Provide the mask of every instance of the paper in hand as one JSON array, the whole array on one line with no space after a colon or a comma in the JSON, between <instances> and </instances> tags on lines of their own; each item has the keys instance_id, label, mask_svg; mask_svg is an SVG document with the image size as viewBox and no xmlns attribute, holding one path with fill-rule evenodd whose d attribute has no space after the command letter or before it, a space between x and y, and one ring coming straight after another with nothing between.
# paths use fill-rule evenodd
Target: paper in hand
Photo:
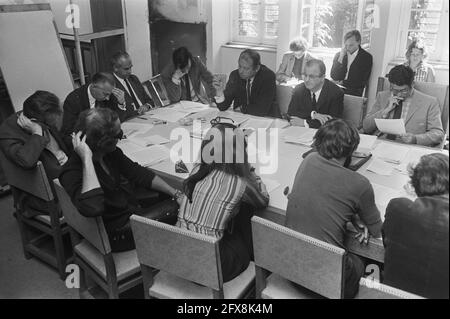
<instances>
[{"instance_id":1,"label":"paper in hand","mask_svg":"<svg viewBox=\"0 0 450 319\"><path fill-rule=\"evenodd\" d=\"M375 119L375 122L377 127L380 132L387 134L399 135L406 134L404 119Z\"/></svg>"}]
</instances>

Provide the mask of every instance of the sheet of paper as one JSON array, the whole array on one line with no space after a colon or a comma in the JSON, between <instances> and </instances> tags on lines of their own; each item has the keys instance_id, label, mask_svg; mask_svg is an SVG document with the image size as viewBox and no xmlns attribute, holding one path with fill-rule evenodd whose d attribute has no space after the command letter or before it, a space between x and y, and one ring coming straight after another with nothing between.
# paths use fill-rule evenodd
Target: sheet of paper
<instances>
[{"instance_id":1,"label":"sheet of paper","mask_svg":"<svg viewBox=\"0 0 450 319\"><path fill-rule=\"evenodd\" d=\"M218 116L231 118L235 123L235 125L239 126L241 125L249 119L248 116L245 115L241 113L232 111L227 111L223 112L218 112L217 115Z\"/></svg>"},{"instance_id":2,"label":"sheet of paper","mask_svg":"<svg viewBox=\"0 0 450 319\"><path fill-rule=\"evenodd\" d=\"M378 159L374 158L367 168L367 170L382 176L389 176L393 174L393 169L392 164L386 163L385 161Z\"/></svg>"},{"instance_id":3,"label":"sheet of paper","mask_svg":"<svg viewBox=\"0 0 450 319\"><path fill-rule=\"evenodd\" d=\"M270 127L272 125L273 121L272 119L265 119L263 118L259 119L253 118L249 118L248 120L243 123L240 127L242 129L257 129L259 128L266 129Z\"/></svg>"},{"instance_id":4,"label":"sheet of paper","mask_svg":"<svg viewBox=\"0 0 450 319\"><path fill-rule=\"evenodd\" d=\"M179 101L180 109L176 109L183 112L183 111L191 113L196 113L205 110L209 108L209 105L204 104L196 102L188 101Z\"/></svg>"},{"instance_id":5,"label":"sheet of paper","mask_svg":"<svg viewBox=\"0 0 450 319\"><path fill-rule=\"evenodd\" d=\"M386 208L389 203L391 199L398 198L403 196L402 192L396 190L391 188L374 183L372 183L372 186L374 191L375 201L376 205L380 212L383 219L384 219L385 212Z\"/></svg>"},{"instance_id":6,"label":"sheet of paper","mask_svg":"<svg viewBox=\"0 0 450 319\"><path fill-rule=\"evenodd\" d=\"M375 148L372 153L374 157L378 158L390 163L399 164L405 159L410 149L409 147L398 144L393 144L384 142L380 142Z\"/></svg>"},{"instance_id":7,"label":"sheet of paper","mask_svg":"<svg viewBox=\"0 0 450 319\"><path fill-rule=\"evenodd\" d=\"M280 186L280 182L279 184L277 181L267 178L263 177L262 180L266 187L267 191L269 194Z\"/></svg>"},{"instance_id":8,"label":"sheet of paper","mask_svg":"<svg viewBox=\"0 0 450 319\"><path fill-rule=\"evenodd\" d=\"M123 153L129 157L131 154L144 150L145 148L136 144L132 142L127 139L123 139L118 142L117 147L119 147L123 152Z\"/></svg>"},{"instance_id":9,"label":"sheet of paper","mask_svg":"<svg viewBox=\"0 0 450 319\"><path fill-rule=\"evenodd\" d=\"M402 119L375 119L375 122L377 127L382 133L399 135L404 134L406 133L404 120Z\"/></svg>"},{"instance_id":10,"label":"sheet of paper","mask_svg":"<svg viewBox=\"0 0 450 319\"><path fill-rule=\"evenodd\" d=\"M142 133L147 131L153 127L153 124L149 123L138 122L123 122L125 123L121 123L121 128L123 131L125 136L131 136L135 134Z\"/></svg>"},{"instance_id":11,"label":"sheet of paper","mask_svg":"<svg viewBox=\"0 0 450 319\"><path fill-rule=\"evenodd\" d=\"M187 114L186 112L177 111L177 110L173 108L168 107L166 108L160 108L152 110L147 114L145 115L152 118L174 123L181 119L182 118L183 118L188 115Z\"/></svg>"},{"instance_id":12,"label":"sheet of paper","mask_svg":"<svg viewBox=\"0 0 450 319\"><path fill-rule=\"evenodd\" d=\"M356 151L359 152L365 153L369 153L373 150L375 143L377 139L377 136L362 134L360 134L360 142Z\"/></svg>"},{"instance_id":13,"label":"sheet of paper","mask_svg":"<svg viewBox=\"0 0 450 319\"><path fill-rule=\"evenodd\" d=\"M167 147L160 145L153 145L135 153L129 155L129 158L134 161L145 167L151 166L170 158L170 151Z\"/></svg>"},{"instance_id":14,"label":"sheet of paper","mask_svg":"<svg viewBox=\"0 0 450 319\"><path fill-rule=\"evenodd\" d=\"M317 130L315 129L310 129L302 127L292 126L283 131L282 134L283 138L285 142L309 146L312 144Z\"/></svg>"},{"instance_id":15,"label":"sheet of paper","mask_svg":"<svg viewBox=\"0 0 450 319\"><path fill-rule=\"evenodd\" d=\"M139 134L128 138L130 141L140 146L144 147L148 146L153 145L165 144L170 142L171 141L159 135L145 136L145 134Z\"/></svg>"}]
</instances>

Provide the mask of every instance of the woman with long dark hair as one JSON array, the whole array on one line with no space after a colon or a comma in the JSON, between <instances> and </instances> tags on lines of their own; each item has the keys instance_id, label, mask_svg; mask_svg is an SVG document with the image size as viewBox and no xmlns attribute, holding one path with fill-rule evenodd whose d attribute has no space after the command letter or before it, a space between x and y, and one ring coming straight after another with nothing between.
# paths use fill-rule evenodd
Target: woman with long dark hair
<instances>
[{"instance_id":1,"label":"woman with long dark hair","mask_svg":"<svg viewBox=\"0 0 450 319\"><path fill-rule=\"evenodd\" d=\"M220 238L220 254L224 281L232 280L247 268L253 254L250 220L253 212L268 205L269 197L265 186L248 161L245 137L243 132L232 124L219 122L213 126L204 139L201 146L201 161L184 184L184 191L186 195L181 204L178 216L177 226L213 237Z\"/></svg>"}]
</instances>

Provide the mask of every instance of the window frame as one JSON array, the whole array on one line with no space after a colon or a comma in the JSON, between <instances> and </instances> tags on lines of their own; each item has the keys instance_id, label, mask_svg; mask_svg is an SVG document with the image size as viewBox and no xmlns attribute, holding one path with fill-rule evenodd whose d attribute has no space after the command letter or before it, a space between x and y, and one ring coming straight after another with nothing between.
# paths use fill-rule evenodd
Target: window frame
<instances>
[{"instance_id":1,"label":"window frame","mask_svg":"<svg viewBox=\"0 0 450 319\"><path fill-rule=\"evenodd\" d=\"M233 42L244 43L261 46L276 47L277 43L278 37L270 38L266 37L265 28L265 0L259 0L258 3L259 7L258 14L258 37L252 37L239 35L239 4L240 0L231 1L232 8L233 22L232 26Z\"/></svg>"},{"instance_id":2,"label":"window frame","mask_svg":"<svg viewBox=\"0 0 450 319\"><path fill-rule=\"evenodd\" d=\"M442 9L441 10L441 16L437 34L436 45L434 49L428 57L428 62L441 63L448 63L449 61L448 53L449 41L449 32L448 28L449 22L449 1L444 0ZM410 30L409 27L412 9L411 8L413 0L402 0L401 12L407 12L407 14L401 15L399 30L397 37L396 59L405 59L405 53L407 49L407 37Z\"/></svg>"}]
</instances>

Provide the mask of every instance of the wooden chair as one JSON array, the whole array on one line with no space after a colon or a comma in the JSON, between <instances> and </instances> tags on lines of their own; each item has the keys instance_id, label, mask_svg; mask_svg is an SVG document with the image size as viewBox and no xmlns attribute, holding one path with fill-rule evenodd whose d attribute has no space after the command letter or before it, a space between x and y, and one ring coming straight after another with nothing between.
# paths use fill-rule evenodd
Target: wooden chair
<instances>
[{"instance_id":1,"label":"wooden chair","mask_svg":"<svg viewBox=\"0 0 450 319\"><path fill-rule=\"evenodd\" d=\"M423 93L437 98L439 102L441 109L441 116L442 124L447 137L448 136L449 130L449 86L447 85L427 82L415 82L414 87L419 91ZM389 80L384 77L378 77L377 93L385 90L389 90Z\"/></svg>"},{"instance_id":2,"label":"wooden chair","mask_svg":"<svg viewBox=\"0 0 450 319\"><path fill-rule=\"evenodd\" d=\"M150 80L144 82L143 85L144 89L145 89L147 94L149 94L154 102L156 107L163 107L168 105L171 103L168 97L168 96L164 83L160 74L158 74L150 79Z\"/></svg>"},{"instance_id":3,"label":"wooden chair","mask_svg":"<svg viewBox=\"0 0 450 319\"><path fill-rule=\"evenodd\" d=\"M376 282L374 282L370 279L366 278L361 278L360 282L359 291L355 298L356 299L425 299L419 296L399 289Z\"/></svg>"},{"instance_id":4,"label":"wooden chair","mask_svg":"<svg viewBox=\"0 0 450 319\"><path fill-rule=\"evenodd\" d=\"M252 220L252 227L254 251L256 274L256 297L266 299L293 299L330 298L342 299L344 295L345 267L344 261L345 250L297 232L265 219L254 216Z\"/></svg>"},{"instance_id":5,"label":"wooden chair","mask_svg":"<svg viewBox=\"0 0 450 319\"><path fill-rule=\"evenodd\" d=\"M115 299L119 298L119 294L142 283L142 278L135 250L117 253L112 253L109 240L101 217L92 218L88 218L81 215L72 203L70 197L55 178L54 183L56 193L59 199L64 216L67 223L70 227L70 231L74 255L74 261L80 268L80 298L86 297L88 288L87 283L89 278L99 285L101 289L107 293L110 299Z\"/></svg>"},{"instance_id":6,"label":"wooden chair","mask_svg":"<svg viewBox=\"0 0 450 319\"><path fill-rule=\"evenodd\" d=\"M344 98L343 119L353 124L356 128L360 128L362 125L362 121L365 115L367 107L367 98L363 97L349 95L345 94Z\"/></svg>"},{"instance_id":7,"label":"wooden chair","mask_svg":"<svg viewBox=\"0 0 450 319\"><path fill-rule=\"evenodd\" d=\"M141 265L144 283L145 298L176 299L235 299L247 297L251 292L255 276L254 271L254 264L250 263L248 268L236 278L224 284L222 276L218 239L200 234L139 216L131 215L131 223L139 261ZM157 274L153 275L155 269L160 270Z\"/></svg>"},{"instance_id":8,"label":"wooden chair","mask_svg":"<svg viewBox=\"0 0 450 319\"><path fill-rule=\"evenodd\" d=\"M280 113L282 116L286 114L287 114L289 106L292 96L294 88L290 86L283 85L277 84L276 89L276 94L277 102Z\"/></svg>"},{"instance_id":9,"label":"wooden chair","mask_svg":"<svg viewBox=\"0 0 450 319\"><path fill-rule=\"evenodd\" d=\"M0 150L0 158L8 183L11 187L13 196L16 215L19 227L24 255L27 260L34 256L57 269L61 279L64 279L66 275L65 270L66 265L70 260L66 258L72 254L69 248L65 253L63 236L64 238L68 232L68 228L63 218L60 218L60 208L58 203L53 194L53 191L48 180L43 164L39 161L34 169L24 169L11 162ZM23 204L22 197L24 191L46 202L48 209L48 215L40 214L30 218L25 216L30 209Z\"/></svg>"}]
</instances>

